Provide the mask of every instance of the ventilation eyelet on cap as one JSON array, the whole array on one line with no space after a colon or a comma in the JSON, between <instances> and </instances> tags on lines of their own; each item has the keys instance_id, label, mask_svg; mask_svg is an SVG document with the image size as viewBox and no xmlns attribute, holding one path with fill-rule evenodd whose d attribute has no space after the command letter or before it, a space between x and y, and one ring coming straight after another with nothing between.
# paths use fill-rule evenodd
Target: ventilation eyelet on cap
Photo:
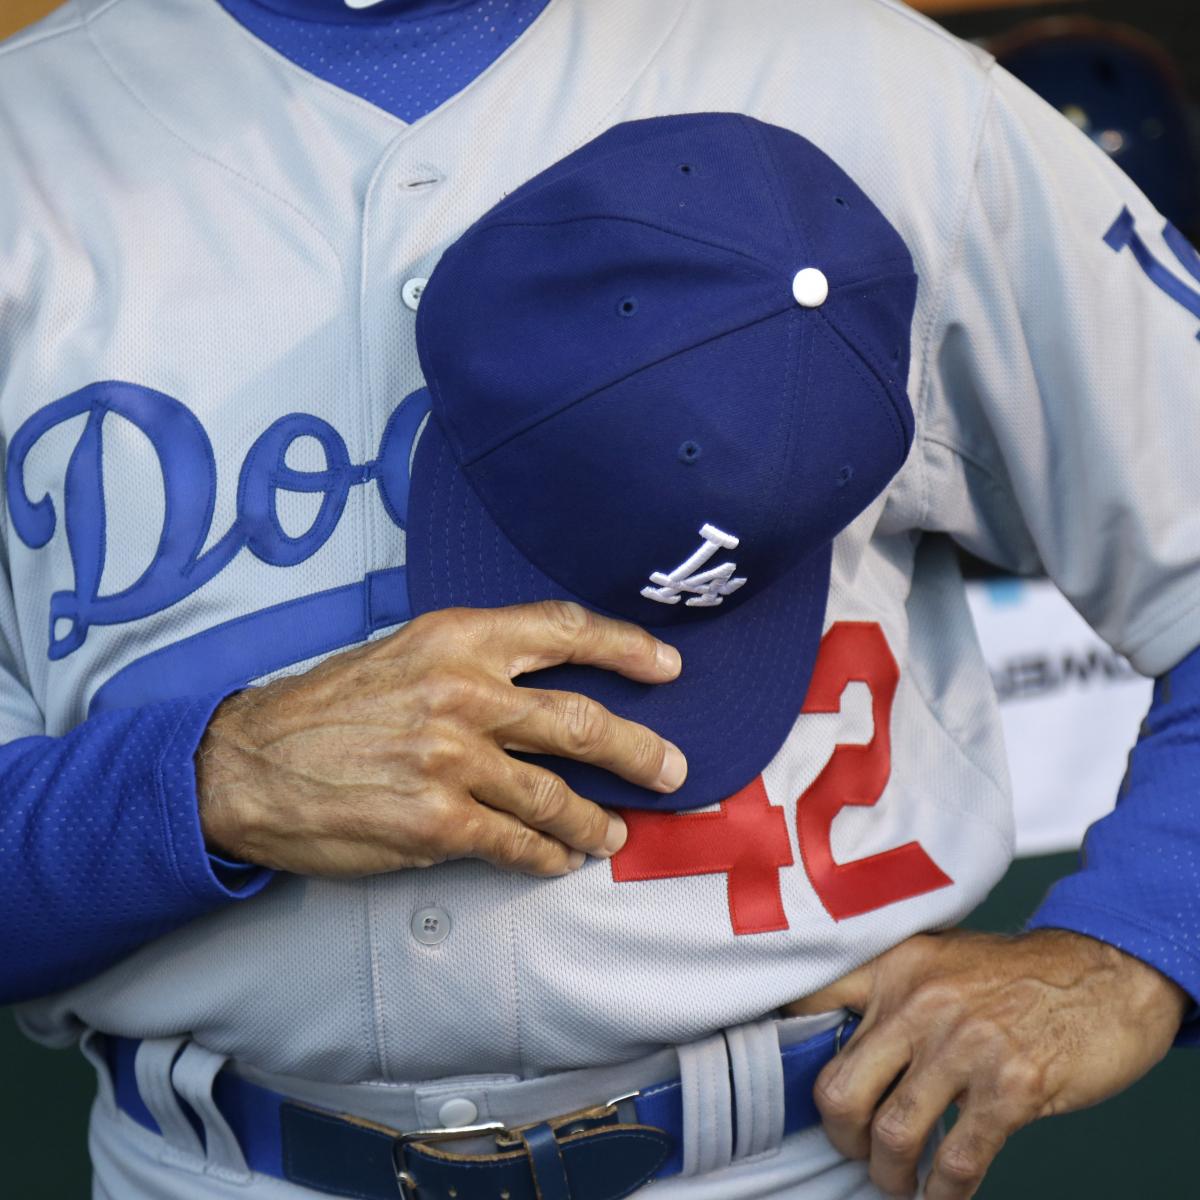
<instances>
[{"instance_id":1,"label":"ventilation eyelet on cap","mask_svg":"<svg viewBox=\"0 0 1200 1200\"><path fill-rule=\"evenodd\" d=\"M824 273L816 268L810 267L798 271L794 277L792 285L793 295L798 305L807 308L817 308L823 306L829 295L829 283Z\"/></svg>"}]
</instances>

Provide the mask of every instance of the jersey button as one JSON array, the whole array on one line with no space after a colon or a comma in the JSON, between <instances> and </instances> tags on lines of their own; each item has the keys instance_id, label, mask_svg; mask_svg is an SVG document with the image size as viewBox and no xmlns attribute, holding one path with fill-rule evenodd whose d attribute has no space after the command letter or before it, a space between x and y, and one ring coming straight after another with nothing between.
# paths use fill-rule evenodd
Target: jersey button
<instances>
[{"instance_id":1,"label":"jersey button","mask_svg":"<svg viewBox=\"0 0 1200 1200\"><path fill-rule=\"evenodd\" d=\"M403 302L409 309L414 311L418 308L421 297L428 282L428 278L416 277L408 280L404 283L401 294Z\"/></svg>"},{"instance_id":2,"label":"jersey button","mask_svg":"<svg viewBox=\"0 0 1200 1200\"><path fill-rule=\"evenodd\" d=\"M464 1097L458 1097L446 1101L440 1108L438 1114L438 1119L443 1128L459 1128L473 1124L476 1120L478 1115L478 1109L472 1101Z\"/></svg>"},{"instance_id":3,"label":"jersey button","mask_svg":"<svg viewBox=\"0 0 1200 1200\"><path fill-rule=\"evenodd\" d=\"M447 938L451 930L451 920L449 914L441 907L428 907L419 910L413 915L410 926L413 937L421 944L431 946L440 944Z\"/></svg>"}]
</instances>

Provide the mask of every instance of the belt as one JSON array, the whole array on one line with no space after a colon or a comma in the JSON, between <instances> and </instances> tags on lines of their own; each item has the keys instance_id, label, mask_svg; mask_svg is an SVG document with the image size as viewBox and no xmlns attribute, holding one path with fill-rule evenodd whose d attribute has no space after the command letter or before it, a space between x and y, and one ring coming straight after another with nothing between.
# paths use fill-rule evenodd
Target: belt
<instances>
[{"instance_id":1,"label":"belt","mask_svg":"<svg viewBox=\"0 0 1200 1200\"><path fill-rule=\"evenodd\" d=\"M452 1128L400 1131L369 1121L305 1104L250 1082L223 1068L213 1082L212 1101L233 1131L250 1170L332 1195L369 1200L497 1200L620 1200L653 1180L679 1174L683 1167L684 1120L681 1079L671 1079L581 1110L512 1130L499 1123ZM857 1016L839 1026L781 1050L785 1134L799 1132L820 1122L812 1094L817 1075L858 1025ZM138 1092L135 1073L138 1040L108 1036L104 1046L118 1108L155 1135L162 1132ZM442 1147L462 1139L494 1140L494 1150L483 1154L455 1154ZM181 1104L203 1141L204 1123L181 1099Z\"/></svg>"}]
</instances>

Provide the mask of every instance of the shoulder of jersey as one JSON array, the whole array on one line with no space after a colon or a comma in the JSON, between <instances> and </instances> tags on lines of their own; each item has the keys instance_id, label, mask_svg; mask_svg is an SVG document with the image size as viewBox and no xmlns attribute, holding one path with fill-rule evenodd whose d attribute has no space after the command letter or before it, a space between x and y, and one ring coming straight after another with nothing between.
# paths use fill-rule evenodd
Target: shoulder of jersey
<instances>
[{"instance_id":1,"label":"shoulder of jersey","mask_svg":"<svg viewBox=\"0 0 1200 1200\"><path fill-rule=\"evenodd\" d=\"M86 25L90 15L105 6L90 0L70 0L40 20L23 28L0 43L0 107L9 119L0 125L0 154L4 154L6 171L11 171L20 159L7 156L2 133L5 125L19 131L39 130L45 121L61 121L72 106L81 102L78 65L82 62L98 61L95 49L89 43Z\"/></svg>"},{"instance_id":2,"label":"shoulder of jersey","mask_svg":"<svg viewBox=\"0 0 1200 1200\"><path fill-rule=\"evenodd\" d=\"M777 44L778 37L792 35L786 43L799 47L819 37L821 31L853 33L860 42L873 29L883 34L904 34L924 42L925 52L942 53L970 61L985 71L994 63L993 56L981 47L956 37L932 19L914 10L900 0L746 0L734 6L724 0L689 0L689 6L707 27L728 26L729 35L761 36L765 42Z\"/></svg>"},{"instance_id":3,"label":"shoulder of jersey","mask_svg":"<svg viewBox=\"0 0 1200 1200\"><path fill-rule=\"evenodd\" d=\"M0 189L0 247L16 221L19 225L29 197L23 186L28 183L27 172L52 172L61 137L49 137L48 130L65 136L79 127L78 112L82 109L98 119L116 94L125 95L122 84L89 35L88 22L116 6L142 0L71 0L0 43L0 109L7 119L0 123L0 167L7 187Z\"/></svg>"}]
</instances>

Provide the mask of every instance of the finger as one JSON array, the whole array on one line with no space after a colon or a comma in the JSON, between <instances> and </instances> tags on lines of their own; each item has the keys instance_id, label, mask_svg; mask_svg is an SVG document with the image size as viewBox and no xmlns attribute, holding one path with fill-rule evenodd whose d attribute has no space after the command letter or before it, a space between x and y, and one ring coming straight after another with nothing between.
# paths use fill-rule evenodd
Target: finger
<instances>
[{"instance_id":1,"label":"finger","mask_svg":"<svg viewBox=\"0 0 1200 1200\"><path fill-rule=\"evenodd\" d=\"M687 773L687 762L679 749L644 726L616 716L599 703L578 693L548 690L520 689L526 706L523 716L504 731L506 749L554 754L584 762L606 769L633 783L662 792L674 792L683 782Z\"/></svg>"},{"instance_id":2,"label":"finger","mask_svg":"<svg viewBox=\"0 0 1200 1200\"><path fill-rule=\"evenodd\" d=\"M935 1155L932 1171L924 1189L925 1200L970 1200L981 1185L988 1169L1011 1134L1025 1122L971 1100L968 1094L956 1123Z\"/></svg>"},{"instance_id":3,"label":"finger","mask_svg":"<svg viewBox=\"0 0 1200 1200\"><path fill-rule=\"evenodd\" d=\"M494 611L504 619L497 636L508 656L507 669L510 677L566 663L592 666L614 671L629 678L646 683L663 683L674 679L680 673L681 661L678 651L635 625L602 616L572 602L547 601Z\"/></svg>"},{"instance_id":4,"label":"finger","mask_svg":"<svg viewBox=\"0 0 1200 1200\"><path fill-rule=\"evenodd\" d=\"M820 1072L814 1090L814 1098L830 1141L846 1157L859 1160L869 1158L871 1148L871 1127L875 1112L886 1091L912 1060L913 1047L906 1033L893 1021L885 1021L864 1032L860 1029L851 1043Z\"/></svg>"},{"instance_id":5,"label":"finger","mask_svg":"<svg viewBox=\"0 0 1200 1200\"><path fill-rule=\"evenodd\" d=\"M940 1059L936 1058L927 1063L914 1062L876 1111L871 1128L870 1177L877 1187L889 1195L912 1195L918 1186L917 1169L924 1148L946 1110L962 1090L964 1080L942 1068Z\"/></svg>"},{"instance_id":6,"label":"finger","mask_svg":"<svg viewBox=\"0 0 1200 1200\"><path fill-rule=\"evenodd\" d=\"M480 803L508 814L529 828L550 836L571 849L602 858L609 858L623 846L627 836L627 828L622 818L579 796L558 776L549 770L519 761L497 751L495 759L489 762L484 777L472 787L472 793Z\"/></svg>"},{"instance_id":7,"label":"finger","mask_svg":"<svg viewBox=\"0 0 1200 1200\"><path fill-rule=\"evenodd\" d=\"M870 998L873 975L873 967L869 964L850 973L818 992L789 1003L784 1010L790 1016L813 1015L845 1007L856 1013L865 1013Z\"/></svg>"},{"instance_id":8,"label":"finger","mask_svg":"<svg viewBox=\"0 0 1200 1200\"><path fill-rule=\"evenodd\" d=\"M541 877L562 876L579 868L586 860L584 853L569 847L557 839L532 827L510 813L497 810L485 804L479 804L479 814L472 820L468 847L462 856L481 859L503 869Z\"/></svg>"}]
</instances>

